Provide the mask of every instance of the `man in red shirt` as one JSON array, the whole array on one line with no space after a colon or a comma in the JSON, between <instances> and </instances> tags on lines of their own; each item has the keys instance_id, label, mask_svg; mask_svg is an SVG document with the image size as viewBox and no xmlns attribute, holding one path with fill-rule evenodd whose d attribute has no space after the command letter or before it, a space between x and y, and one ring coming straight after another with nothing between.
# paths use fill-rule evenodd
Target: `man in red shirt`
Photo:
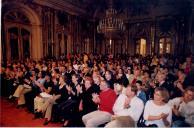
<instances>
[{"instance_id":1,"label":"man in red shirt","mask_svg":"<svg viewBox=\"0 0 194 128\"><path fill-rule=\"evenodd\" d=\"M110 121L113 113L112 109L114 104L117 97L115 91L109 88L109 84L104 80L102 80L100 84L100 89L101 91L99 95L97 94L92 94L93 100L95 103L99 104L99 110L95 111L92 112L87 114L82 117L83 123L84 123L86 127L96 127L100 125Z\"/></svg>"}]
</instances>

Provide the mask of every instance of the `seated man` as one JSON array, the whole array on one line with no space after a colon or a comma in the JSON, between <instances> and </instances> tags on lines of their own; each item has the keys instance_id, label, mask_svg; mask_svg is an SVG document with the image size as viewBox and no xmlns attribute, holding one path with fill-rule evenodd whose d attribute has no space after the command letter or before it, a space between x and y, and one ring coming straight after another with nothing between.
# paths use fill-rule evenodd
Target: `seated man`
<instances>
[{"instance_id":1,"label":"seated man","mask_svg":"<svg viewBox=\"0 0 194 128\"><path fill-rule=\"evenodd\" d=\"M109 88L109 84L104 80L102 80L100 84L100 88L101 92L100 92L99 96L95 93L92 94L93 100L95 103L99 104L99 110L91 112L87 114L82 117L82 120L86 127L96 127L100 125L110 121L111 119L112 113L113 115L112 108L115 102L116 98L116 94L113 90Z\"/></svg>"},{"instance_id":2,"label":"seated man","mask_svg":"<svg viewBox=\"0 0 194 128\"><path fill-rule=\"evenodd\" d=\"M191 86L187 88L186 89L182 97L178 97L173 99L168 102L168 103L172 108L173 113L175 118L172 120L174 120L173 125L175 127L183 127L194 126L194 87L191 87Z\"/></svg>"},{"instance_id":3,"label":"seated man","mask_svg":"<svg viewBox=\"0 0 194 128\"><path fill-rule=\"evenodd\" d=\"M105 126L106 127L135 127L135 124L139 119L143 111L144 105L143 101L136 96L138 90L136 86L128 86L126 89L126 94L120 94L115 103L113 107L113 111L115 115L112 116L112 119L114 119Z\"/></svg>"}]
</instances>

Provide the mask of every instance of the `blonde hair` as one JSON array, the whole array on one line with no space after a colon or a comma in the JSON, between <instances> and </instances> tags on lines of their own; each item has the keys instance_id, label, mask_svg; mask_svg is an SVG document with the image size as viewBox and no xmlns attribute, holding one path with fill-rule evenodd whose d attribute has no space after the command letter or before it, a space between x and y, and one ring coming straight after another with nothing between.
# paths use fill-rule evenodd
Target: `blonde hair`
<instances>
[{"instance_id":1,"label":"blonde hair","mask_svg":"<svg viewBox=\"0 0 194 128\"><path fill-rule=\"evenodd\" d=\"M161 95L162 99L163 97L163 102L167 103L169 99L170 98L169 93L167 89L163 87L157 87L154 92L155 92L159 91Z\"/></svg>"}]
</instances>

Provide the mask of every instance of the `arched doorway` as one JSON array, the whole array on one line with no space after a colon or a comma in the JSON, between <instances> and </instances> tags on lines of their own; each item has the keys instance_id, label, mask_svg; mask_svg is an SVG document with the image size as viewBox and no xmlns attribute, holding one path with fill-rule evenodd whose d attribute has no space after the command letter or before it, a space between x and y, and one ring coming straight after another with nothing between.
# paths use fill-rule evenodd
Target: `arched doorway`
<instances>
[{"instance_id":1,"label":"arched doorway","mask_svg":"<svg viewBox=\"0 0 194 128\"><path fill-rule=\"evenodd\" d=\"M31 38L31 34L28 30L24 29L21 29L22 43L23 43L22 47L23 45L23 57L25 58L29 58L30 56L30 44L31 40L30 36Z\"/></svg>"},{"instance_id":2,"label":"arched doorway","mask_svg":"<svg viewBox=\"0 0 194 128\"><path fill-rule=\"evenodd\" d=\"M66 34L62 32L63 33L58 33L58 48L57 46L55 50L59 53L58 54L59 56L63 55L67 55L67 38L68 38Z\"/></svg>"},{"instance_id":3,"label":"arched doorway","mask_svg":"<svg viewBox=\"0 0 194 128\"><path fill-rule=\"evenodd\" d=\"M139 54L145 56L146 54L146 39L142 38L138 39L136 41L136 54Z\"/></svg>"},{"instance_id":4,"label":"arched doorway","mask_svg":"<svg viewBox=\"0 0 194 128\"><path fill-rule=\"evenodd\" d=\"M2 15L3 19L2 21L3 39L4 43L3 43L5 50L3 50L3 60L7 61L20 60L27 58L31 58L35 60L39 59L43 56L42 51L42 37L40 20L38 16L31 8L26 5L19 3L15 1L11 2L5 2L3 3L2 8Z\"/></svg>"},{"instance_id":5,"label":"arched doorway","mask_svg":"<svg viewBox=\"0 0 194 128\"><path fill-rule=\"evenodd\" d=\"M31 27L29 19L23 14L21 12L17 11L9 11L4 17L4 21L6 24L6 28L7 26L8 32L5 34L8 34L7 41L5 42L8 42L8 46L10 47L10 54L11 60L16 60L21 59L19 60L26 58L30 58L30 48L31 36L30 27Z\"/></svg>"},{"instance_id":6,"label":"arched doorway","mask_svg":"<svg viewBox=\"0 0 194 128\"><path fill-rule=\"evenodd\" d=\"M10 49L11 54L11 58L12 60L16 60L19 59L18 44L18 28L17 27L13 27L8 30L9 34L9 39L10 47L11 51Z\"/></svg>"}]
</instances>

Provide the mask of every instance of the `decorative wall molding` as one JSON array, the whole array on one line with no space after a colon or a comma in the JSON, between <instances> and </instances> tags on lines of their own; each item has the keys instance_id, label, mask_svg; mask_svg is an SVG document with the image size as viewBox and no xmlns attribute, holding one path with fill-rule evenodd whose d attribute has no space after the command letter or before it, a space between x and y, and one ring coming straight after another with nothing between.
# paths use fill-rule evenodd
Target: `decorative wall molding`
<instances>
[{"instance_id":1,"label":"decorative wall molding","mask_svg":"<svg viewBox=\"0 0 194 128\"><path fill-rule=\"evenodd\" d=\"M72 15L85 15L86 13L87 12L83 9L74 5L73 5L67 1L63 0L34 0L32 1L43 6L47 6L54 9L59 10L63 10L67 12Z\"/></svg>"}]
</instances>

